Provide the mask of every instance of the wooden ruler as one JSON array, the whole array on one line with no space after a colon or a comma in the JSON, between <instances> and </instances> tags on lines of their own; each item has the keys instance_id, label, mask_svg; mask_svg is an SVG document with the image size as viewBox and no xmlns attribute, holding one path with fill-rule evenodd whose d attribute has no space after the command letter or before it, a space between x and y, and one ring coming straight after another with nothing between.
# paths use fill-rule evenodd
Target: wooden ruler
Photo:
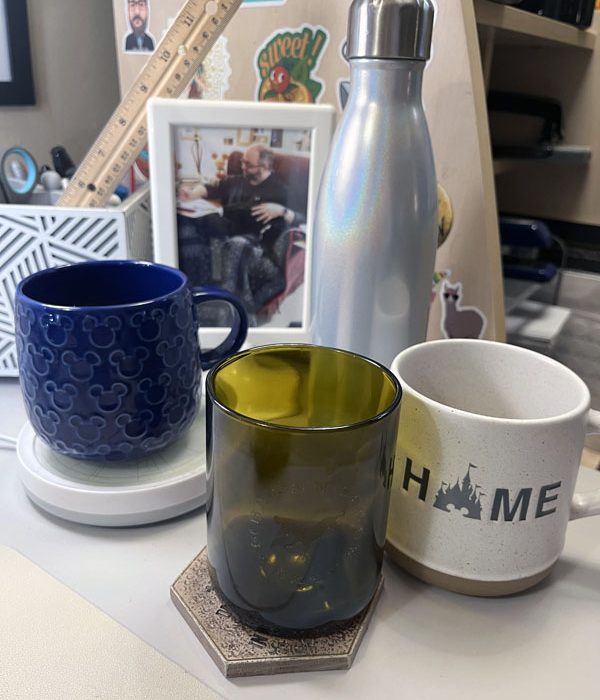
<instances>
[{"instance_id":1,"label":"wooden ruler","mask_svg":"<svg viewBox=\"0 0 600 700\"><path fill-rule=\"evenodd\" d=\"M77 170L70 183L58 201L57 206L80 207L103 207L147 142L146 102L152 96L177 97L184 90L243 0L188 0L162 39Z\"/></svg>"}]
</instances>

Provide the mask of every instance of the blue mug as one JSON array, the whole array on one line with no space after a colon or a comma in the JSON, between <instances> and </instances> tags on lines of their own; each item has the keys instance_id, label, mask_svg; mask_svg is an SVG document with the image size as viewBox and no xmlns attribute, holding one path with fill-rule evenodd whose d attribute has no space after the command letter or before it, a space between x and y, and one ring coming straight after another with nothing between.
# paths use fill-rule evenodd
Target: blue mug
<instances>
[{"instance_id":1,"label":"blue mug","mask_svg":"<svg viewBox=\"0 0 600 700\"><path fill-rule=\"evenodd\" d=\"M17 288L15 315L16 342L21 386L29 419L37 435L55 451L74 458L107 461L138 458L170 444L189 427L198 409L201 372L237 351L245 340L247 332L247 315L240 301L224 290L208 288L192 288L182 271L164 265L130 260L110 261L87 262L40 271L22 280ZM198 340L197 304L216 300L228 302L234 310L232 328L227 338L216 348L201 353Z\"/></svg>"}]
</instances>

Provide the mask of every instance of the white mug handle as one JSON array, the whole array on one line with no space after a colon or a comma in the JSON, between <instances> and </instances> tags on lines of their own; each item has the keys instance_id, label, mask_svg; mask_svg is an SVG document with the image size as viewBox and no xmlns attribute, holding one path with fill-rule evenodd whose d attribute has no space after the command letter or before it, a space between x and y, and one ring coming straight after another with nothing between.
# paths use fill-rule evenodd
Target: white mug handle
<instances>
[{"instance_id":1,"label":"white mug handle","mask_svg":"<svg viewBox=\"0 0 600 700\"><path fill-rule=\"evenodd\" d=\"M585 493L575 493L572 501L570 513L570 520L600 514L600 489L594 491ZM600 434L600 411L590 409L587 420L586 435Z\"/></svg>"}]
</instances>

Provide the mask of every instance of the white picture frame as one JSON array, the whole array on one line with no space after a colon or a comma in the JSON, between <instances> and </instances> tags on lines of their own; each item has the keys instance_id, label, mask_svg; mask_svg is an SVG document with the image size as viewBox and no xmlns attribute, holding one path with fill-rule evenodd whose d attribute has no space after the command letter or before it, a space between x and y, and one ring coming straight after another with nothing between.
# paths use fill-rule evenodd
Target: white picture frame
<instances>
[{"instance_id":1,"label":"white picture frame","mask_svg":"<svg viewBox=\"0 0 600 700\"><path fill-rule=\"evenodd\" d=\"M270 137L276 162L291 158L303 168L289 168L291 172L308 171L308 183L303 182L297 188L303 200L306 191L306 213L286 210L286 215L302 222L294 231L294 248L304 248L304 279L283 302L266 322L263 316L252 316L246 347L282 342L311 342L309 324L311 313L311 270L313 216L319 184L327 156L334 126L335 109L328 105L303 105L260 102L185 100L153 98L148 101L148 122L154 257L155 261L189 271L191 265L181 233L182 228L191 225L188 219L182 219L182 211L192 212L177 196L177 182L185 184L192 181L217 183L210 175L229 180L230 174L224 175L222 158L212 146L218 139L231 151L224 155L228 168L233 160L233 152L247 164L245 147L235 144L236 134L241 134L246 145L249 133L255 134L256 144L264 146ZM203 325L200 334L203 347L212 347L227 335L227 328ZM198 145L198 139L209 147L209 157ZM227 216L226 206L216 212L226 220ZM201 217L205 216L203 203L198 201ZM302 135L302 142L294 140L297 133ZM308 160L308 167L302 160L305 156ZM192 284L197 283L188 272ZM297 153L291 151L291 147L299 149ZM187 159L187 147L192 155ZM207 218L199 226L206 226Z\"/></svg>"}]
</instances>

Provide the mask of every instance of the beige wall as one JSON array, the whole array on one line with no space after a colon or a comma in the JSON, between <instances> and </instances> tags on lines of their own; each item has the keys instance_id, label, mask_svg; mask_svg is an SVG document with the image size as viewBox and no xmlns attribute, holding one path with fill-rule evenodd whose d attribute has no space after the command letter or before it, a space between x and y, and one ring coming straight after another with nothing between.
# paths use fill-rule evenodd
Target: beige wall
<instances>
[{"instance_id":1,"label":"beige wall","mask_svg":"<svg viewBox=\"0 0 600 700\"><path fill-rule=\"evenodd\" d=\"M28 0L30 35L36 97L36 105L24 107L0 107L0 149L19 144L31 151L40 165L50 161L49 149L56 144L64 145L77 162L83 157L116 105L119 97L112 6L111 0Z\"/></svg>"}]
</instances>

